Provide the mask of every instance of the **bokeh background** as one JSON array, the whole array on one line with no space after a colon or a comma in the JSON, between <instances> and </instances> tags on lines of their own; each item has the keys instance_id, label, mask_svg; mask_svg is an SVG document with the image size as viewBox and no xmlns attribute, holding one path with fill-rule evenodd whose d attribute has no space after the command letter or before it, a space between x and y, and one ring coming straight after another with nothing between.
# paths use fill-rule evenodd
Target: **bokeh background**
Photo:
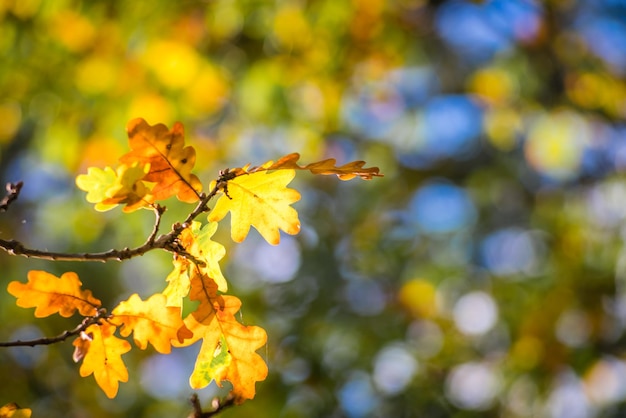
<instances>
[{"instance_id":1,"label":"bokeh background","mask_svg":"<svg viewBox=\"0 0 626 418\"><path fill-rule=\"evenodd\" d=\"M152 213L95 212L73 181L90 166L113 165L126 150L125 124L138 116L152 123L182 121L198 154L197 173L206 185L222 168L261 163L291 152L301 152L303 163L331 157L343 162L361 159L382 168L385 178L346 182L300 173L294 185L304 196L296 206L304 228L299 236L284 236L279 247L270 247L254 232L243 245L232 244L225 221L216 234L228 254L222 265L232 293L243 299L242 322L265 327L270 338L261 353L271 368L268 380L258 384L255 400L225 411L223 417L617 417L626 415L626 228L626 81L626 2L619 0L449 0L328 0L86 1L0 0L0 181L25 181L19 201L0 217L0 237L18 239L30 247L61 251L98 251L140 244L152 228ZM199 346L165 355L134 350L125 357L131 375L115 400L106 399L91 378L79 378L70 341L52 346L0 350L0 404L16 401L41 417L183 417L190 411L188 378ZM0 288L15 280L25 281L29 269L78 272L85 285L110 308L136 291L143 297L163 289L171 264L169 254L152 253L123 263L92 264L54 263L1 255ZM17 308L13 296L0 292L0 341L56 335L75 326L78 318L33 320L32 310ZM169 201L164 227L183 218L190 206ZM205 405L224 392L212 385L198 393Z\"/></svg>"}]
</instances>

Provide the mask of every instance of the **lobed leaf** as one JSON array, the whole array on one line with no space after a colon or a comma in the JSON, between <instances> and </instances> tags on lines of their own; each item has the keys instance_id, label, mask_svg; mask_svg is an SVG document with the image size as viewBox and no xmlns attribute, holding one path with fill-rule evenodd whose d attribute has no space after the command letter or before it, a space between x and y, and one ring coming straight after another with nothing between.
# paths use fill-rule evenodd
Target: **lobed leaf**
<instances>
[{"instance_id":1,"label":"lobed leaf","mask_svg":"<svg viewBox=\"0 0 626 418\"><path fill-rule=\"evenodd\" d=\"M374 167L364 168L365 161L353 161L338 167L336 165L336 160L332 158L304 165L297 164L301 154L296 153L292 153L282 157L275 162L269 162L261 166L243 170L249 172L278 170L280 169L307 170L314 174L327 175L337 175L339 179L344 181L359 177L365 180L370 180L374 177L382 177L379 167Z\"/></svg>"},{"instance_id":2,"label":"lobed leaf","mask_svg":"<svg viewBox=\"0 0 626 418\"><path fill-rule=\"evenodd\" d=\"M179 237L179 241L183 246L186 251L200 261L205 262L204 266L194 266L191 268L199 268L202 273L206 274L214 280L218 285L219 292L227 292L227 283L220 269L219 262L225 255L225 249L223 245L211 240L217 229L218 224L215 222L210 222L204 226L199 222L193 221L189 227L182 231Z\"/></svg>"},{"instance_id":3,"label":"lobed leaf","mask_svg":"<svg viewBox=\"0 0 626 418\"><path fill-rule=\"evenodd\" d=\"M191 173L195 163L196 156L194 148L190 146L184 147L184 128L182 124L177 122L170 131L164 124L149 125L142 117L130 121L127 126L127 130L131 151L120 158L121 162L131 164L137 162L144 164L150 164L150 168L144 180L155 183L151 193L155 200L162 200L174 195L181 201L192 203L198 200L202 185L197 176Z\"/></svg>"},{"instance_id":4,"label":"lobed leaf","mask_svg":"<svg viewBox=\"0 0 626 418\"><path fill-rule=\"evenodd\" d=\"M76 181L76 185L82 190L88 192L86 198L89 203L96 203L95 209L99 211L106 211L111 209L120 204L125 204L123 212L132 212L151 203L152 199L149 189L143 181L150 168L150 164L140 165L137 161L131 165L122 164L116 171L107 166L104 170L93 167L88 168L88 173L77 176Z\"/></svg>"},{"instance_id":5,"label":"lobed leaf","mask_svg":"<svg viewBox=\"0 0 626 418\"><path fill-rule=\"evenodd\" d=\"M183 257L175 256L173 260L174 268L168 275L166 279L168 283L167 288L161 293L166 296L166 306L173 306L182 308L183 304L183 298L188 295L190 287L190 280L188 272L189 268L189 261Z\"/></svg>"},{"instance_id":6,"label":"lobed leaf","mask_svg":"<svg viewBox=\"0 0 626 418\"><path fill-rule=\"evenodd\" d=\"M286 187L295 176L295 171L287 169L271 172L261 171L238 176L228 181L224 194L220 197L215 206L208 216L209 222L217 222L224 218L227 213L231 212L231 237L236 242L242 242L246 237L251 226L255 227L267 242L276 246L280 240L280 229L289 234L297 234L300 230L300 224L296 210L289 205L300 200L300 192Z\"/></svg>"},{"instance_id":7,"label":"lobed leaf","mask_svg":"<svg viewBox=\"0 0 626 418\"><path fill-rule=\"evenodd\" d=\"M191 388L198 389L205 387L213 380L221 387L224 380L230 381L233 387L232 393L237 404L255 396L255 382L266 379L268 371L267 366L261 356L255 352L267 342L267 334L262 328L254 326L245 326L236 320L235 315L240 309L241 303L238 298L226 295L218 295L216 283L206 275L195 274L191 280L190 299L200 302L198 309L185 318L185 324L193 333L193 337L179 346L189 346L202 338L202 344L190 381Z\"/></svg>"},{"instance_id":8,"label":"lobed leaf","mask_svg":"<svg viewBox=\"0 0 626 418\"><path fill-rule=\"evenodd\" d=\"M82 363L79 372L81 377L86 377L93 374L97 383L109 398L115 398L119 387L119 382L128 382L128 371L121 357L125 353L131 350L131 345L125 340L116 337L114 334L116 326L107 322L101 324L89 326L73 343L74 346L81 349L83 353Z\"/></svg>"},{"instance_id":9,"label":"lobed leaf","mask_svg":"<svg viewBox=\"0 0 626 418\"><path fill-rule=\"evenodd\" d=\"M82 316L95 315L102 302L95 298L89 290L81 290L82 284L75 272L66 272L60 278L44 271L30 270L28 274L28 283L23 283L16 281L10 282L8 286L8 292L17 298L16 305L25 308L35 307L35 317L41 318L57 313L64 317L71 317L77 309Z\"/></svg>"},{"instance_id":10,"label":"lobed leaf","mask_svg":"<svg viewBox=\"0 0 626 418\"><path fill-rule=\"evenodd\" d=\"M142 301L138 295L134 294L126 301L121 302L112 312L113 317L112 321L122 326L120 333L124 338L133 333L134 342L141 350L146 349L148 342L160 353L165 354L171 353L171 341L176 340L181 343L186 338L190 338L193 334L185 326L181 317L181 307L166 306L167 296L158 293L153 295L146 301Z\"/></svg>"}]
</instances>

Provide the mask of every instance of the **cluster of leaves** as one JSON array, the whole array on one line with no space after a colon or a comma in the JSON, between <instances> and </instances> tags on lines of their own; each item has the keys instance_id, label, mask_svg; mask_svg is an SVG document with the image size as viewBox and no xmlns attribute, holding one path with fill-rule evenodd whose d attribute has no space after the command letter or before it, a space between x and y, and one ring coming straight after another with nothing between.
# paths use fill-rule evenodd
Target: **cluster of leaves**
<instances>
[{"instance_id":1,"label":"cluster of leaves","mask_svg":"<svg viewBox=\"0 0 626 418\"><path fill-rule=\"evenodd\" d=\"M0 407L0 418L31 418L32 411L28 408L20 408L16 403L10 403Z\"/></svg>"},{"instance_id":2,"label":"cluster of leaves","mask_svg":"<svg viewBox=\"0 0 626 418\"><path fill-rule=\"evenodd\" d=\"M35 316L40 318L55 314L68 318L77 312L84 317L82 324L72 333L79 336L74 340L74 360L81 363L79 372L82 377L91 375L109 398L116 397L120 382L126 382L130 376L121 356L131 350L131 345L125 338L131 335L136 347L143 350L150 345L159 353L169 354L173 347L185 347L203 340L190 381L191 388L200 389L214 380L219 386L223 380L231 381L233 402L240 403L255 396L255 383L264 380L268 372L267 365L256 351L266 343L267 335L263 328L241 324L235 317L242 304L237 297L225 294L229 288L218 263L225 256L225 247L211 239L222 219L231 212L231 236L236 243L245 240L251 226L255 227L269 244L279 244L281 230L294 235L300 230L298 214L290 205L300 199L300 193L287 187L298 169L317 174L334 174L344 181L357 177L367 179L380 175L378 167L364 168L364 162L358 161L337 167L333 158L306 165L298 165L299 154L291 154L255 167L250 165L221 171L218 179L210 183L210 192L202 193L203 185L197 176L191 173L195 163L195 148L184 145L184 127L177 122L170 131L163 123L152 126L141 118L128 122L127 129L131 151L121 157L119 168L92 168L76 179L77 186L88 193L86 197L101 212L124 204L123 211L130 212L143 208L154 210L157 217L154 229L144 245L135 249L94 254L72 255L54 254L53 259L100 260L129 258L157 248L173 253L173 269L167 276L164 290L143 300L135 293L108 312L90 290L83 289L77 273L67 272L58 277L44 271L29 271L27 284L15 280L8 285L8 292L16 297L18 307L35 308ZM175 196L183 202L196 203L195 207L183 222L174 224L169 232L157 237L161 216L166 209L157 202ZM46 257L44 253L27 250L12 241L1 243L14 254ZM185 300L195 302L197 308L183 318L182 314ZM206 205L214 196L217 200L212 211ZM197 216L209 211L206 221L196 221Z\"/></svg>"}]
</instances>

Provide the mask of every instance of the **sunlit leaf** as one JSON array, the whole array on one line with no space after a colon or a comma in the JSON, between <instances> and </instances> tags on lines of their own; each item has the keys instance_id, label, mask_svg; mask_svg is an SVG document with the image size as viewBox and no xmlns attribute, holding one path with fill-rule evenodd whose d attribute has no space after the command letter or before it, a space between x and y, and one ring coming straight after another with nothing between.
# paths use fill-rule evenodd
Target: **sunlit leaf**
<instances>
[{"instance_id":1,"label":"sunlit leaf","mask_svg":"<svg viewBox=\"0 0 626 418\"><path fill-rule=\"evenodd\" d=\"M339 179L346 181L358 177L366 180L370 180L374 177L383 177L378 167L374 167L364 168L365 161L354 161L340 166L336 166L336 160L332 158L304 165L297 164L301 154L293 153L282 157L275 162L246 170L249 172L255 172L261 170L266 170L268 171L282 169L307 170L314 174L323 175L337 175Z\"/></svg>"},{"instance_id":2,"label":"sunlit leaf","mask_svg":"<svg viewBox=\"0 0 626 418\"><path fill-rule=\"evenodd\" d=\"M100 300L93 297L90 290L81 290L82 284L75 272L66 272L59 278L47 272L33 270L28 272L28 282L24 284L17 281L10 282L8 286L8 292L17 298L16 305L25 308L35 307L35 317L45 317L57 313L64 317L70 317L77 309L82 316L94 315L101 304Z\"/></svg>"},{"instance_id":3,"label":"sunlit leaf","mask_svg":"<svg viewBox=\"0 0 626 418\"><path fill-rule=\"evenodd\" d=\"M264 360L255 352L266 343L267 335L262 328L254 326L245 326L237 321L234 315L239 311L241 303L238 298L226 295L218 295L216 283L205 275L193 275L191 283L190 299L201 303L196 310L185 318L185 324L193 333L193 338L184 341L181 346L187 346L202 339L202 345L190 381L191 388L198 389L205 387L213 380L221 387L223 379L229 381L233 385L232 393L238 403L255 396L255 382L264 380L267 376L268 370Z\"/></svg>"},{"instance_id":4,"label":"sunlit leaf","mask_svg":"<svg viewBox=\"0 0 626 418\"><path fill-rule=\"evenodd\" d=\"M219 222L229 211L231 215L231 236L234 241L239 242L243 241L249 232L250 226L254 226L268 243L275 245L279 243L280 239L279 229L289 234L297 234L300 230L300 224L296 210L289 205L300 200L300 192L286 187L296 175L294 170L287 169L273 172L260 171L255 173L238 176L228 181L227 188L207 218L212 222Z\"/></svg>"},{"instance_id":5,"label":"sunlit leaf","mask_svg":"<svg viewBox=\"0 0 626 418\"><path fill-rule=\"evenodd\" d=\"M180 307L166 306L167 296L158 293L153 295L147 301L142 301L138 295L134 294L126 301L121 302L112 312L113 317L112 322L122 326L120 330L121 335L125 337L133 333L134 342L141 349L145 349L149 342L159 353L168 354L171 350L171 340L182 342L185 338L189 338L193 335L183 324Z\"/></svg>"},{"instance_id":6,"label":"sunlit leaf","mask_svg":"<svg viewBox=\"0 0 626 418\"><path fill-rule=\"evenodd\" d=\"M101 325L92 325L87 328L81 337L75 340L73 344L76 347L80 347L85 352L79 372L81 377L86 377L93 374L97 383L109 398L115 398L119 387L119 382L124 382L128 381L128 371L121 357L125 353L131 350L131 346L128 341L118 338L114 334L116 326L104 321Z\"/></svg>"},{"instance_id":7,"label":"sunlit leaf","mask_svg":"<svg viewBox=\"0 0 626 418\"><path fill-rule=\"evenodd\" d=\"M187 252L200 261L204 262L205 266L194 266L194 268L199 268L201 272L206 274L214 280L218 285L219 292L227 292L227 283L220 269L219 262L225 255L225 249L223 245L211 240L217 229L218 224L215 222L210 222L204 226L199 222L194 221L189 228L184 229L179 237L179 240Z\"/></svg>"},{"instance_id":8,"label":"sunlit leaf","mask_svg":"<svg viewBox=\"0 0 626 418\"><path fill-rule=\"evenodd\" d=\"M89 203L96 203L95 209L99 211L106 211L111 209L120 204L125 204L124 212L131 212L149 204L152 199L149 195L150 190L143 181L150 168L149 164L141 165L136 162L130 166L123 163L116 171L107 166L104 170L93 167L88 168L88 173L77 176L76 181L77 186L82 190L88 192L86 198Z\"/></svg>"},{"instance_id":9,"label":"sunlit leaf","mask_svg":"<svg viewBox=\"0 0 626 418\"><path fill-rule=\"evenodd\" d=\"M155 183L151 193L154 200L160 200L176 195L179 200L186 202L194 202L198 200L202 185L197 176L191 173L195 164L196 156L195 149L190 146L184 147L184 129L182 123L176 123L170 131L164 124L149 125L144 119L138 118L128 122L127 129L131 151L120 158L121 162L131 164L137 162L144 164L150 164L150 170L143 180Z\"/></svg>"},{"instance_id":10,"label":"sunlit leaf","mask_svg":"<svg viewBox=\"0 0 626 418\"><path fill-rule=\"evenodd\" d=\"M183 304L183 298L188 295L190 287L190 280L188 272L189 266L190 263L182 257L175 257L173 262L174 268L169 274L166 279L168 284L162 294L166 296L166 306L173 306L182 308Z\"/></svg>"},{"instance_id":11,"label":"sunlit leaf","mask_svg":"<svg viewBox=\"0 0 626 418\"><path fill-rule=\"evenodd\" d=\"M31 409L27 408L20 408L16 403L12 402L0 407L0 418L30 418L32 413Z\"/></svg>"}]
</instances>

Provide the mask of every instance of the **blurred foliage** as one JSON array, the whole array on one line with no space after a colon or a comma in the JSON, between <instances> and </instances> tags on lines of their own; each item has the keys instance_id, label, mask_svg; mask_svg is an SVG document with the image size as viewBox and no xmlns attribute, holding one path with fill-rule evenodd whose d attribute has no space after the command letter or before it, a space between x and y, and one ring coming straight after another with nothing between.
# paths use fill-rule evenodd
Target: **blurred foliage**
<instances>
[{"instance_id":1,"label":"blurred foliage","mask_svg":"<svg viewBox=\"0 0 626 418\"><path fill-rule=\"evenodd\" d=\"M360 158L380 167L387 177L370 182L345 184L300 174L302 233L271 248L257 236L235 246L223 229L216 234L232 256L222 265L235 293L244 300L243 322L264 326L270 338L264 353L271 372L252 402L225 411L222 416L291 417L486 417L616 417L626 414L626 251L624 243L626 144L626 3L616 0L389 0L226 0L169 2L0 0L0 168L2 181L26 181L20 200L0 217L0 234L35 247L74 252L138 245L151 230L150 214L95 213L74 185L74 178L89 166L112 165L127 149L124 128L128 120L143 116L149 123L183 121L189 142L198 150L197 173L204 182L216 177L217 169L264 161L297 151L305 162L333 156L341 163ZM33 416L172 417L190 411L188 381L197 347L167 355L132 353L131 379L112 402L77 376L69 343L45 347L0 350L0 404L15 402L33 410ZM4 283L25 278L27 270L75 271L104 304L112 305L133 290L143 296L163 288L169 259L152 254L120 264L94 265L33 261L0 254ZM6 294L0 293L1 341L53 335L76 325L71 320L35 321ZM170 202L165 223L181 220L187 205ZM205 404L220 391L213 385L199 394Z\"/></svg>"}]
</instances>

